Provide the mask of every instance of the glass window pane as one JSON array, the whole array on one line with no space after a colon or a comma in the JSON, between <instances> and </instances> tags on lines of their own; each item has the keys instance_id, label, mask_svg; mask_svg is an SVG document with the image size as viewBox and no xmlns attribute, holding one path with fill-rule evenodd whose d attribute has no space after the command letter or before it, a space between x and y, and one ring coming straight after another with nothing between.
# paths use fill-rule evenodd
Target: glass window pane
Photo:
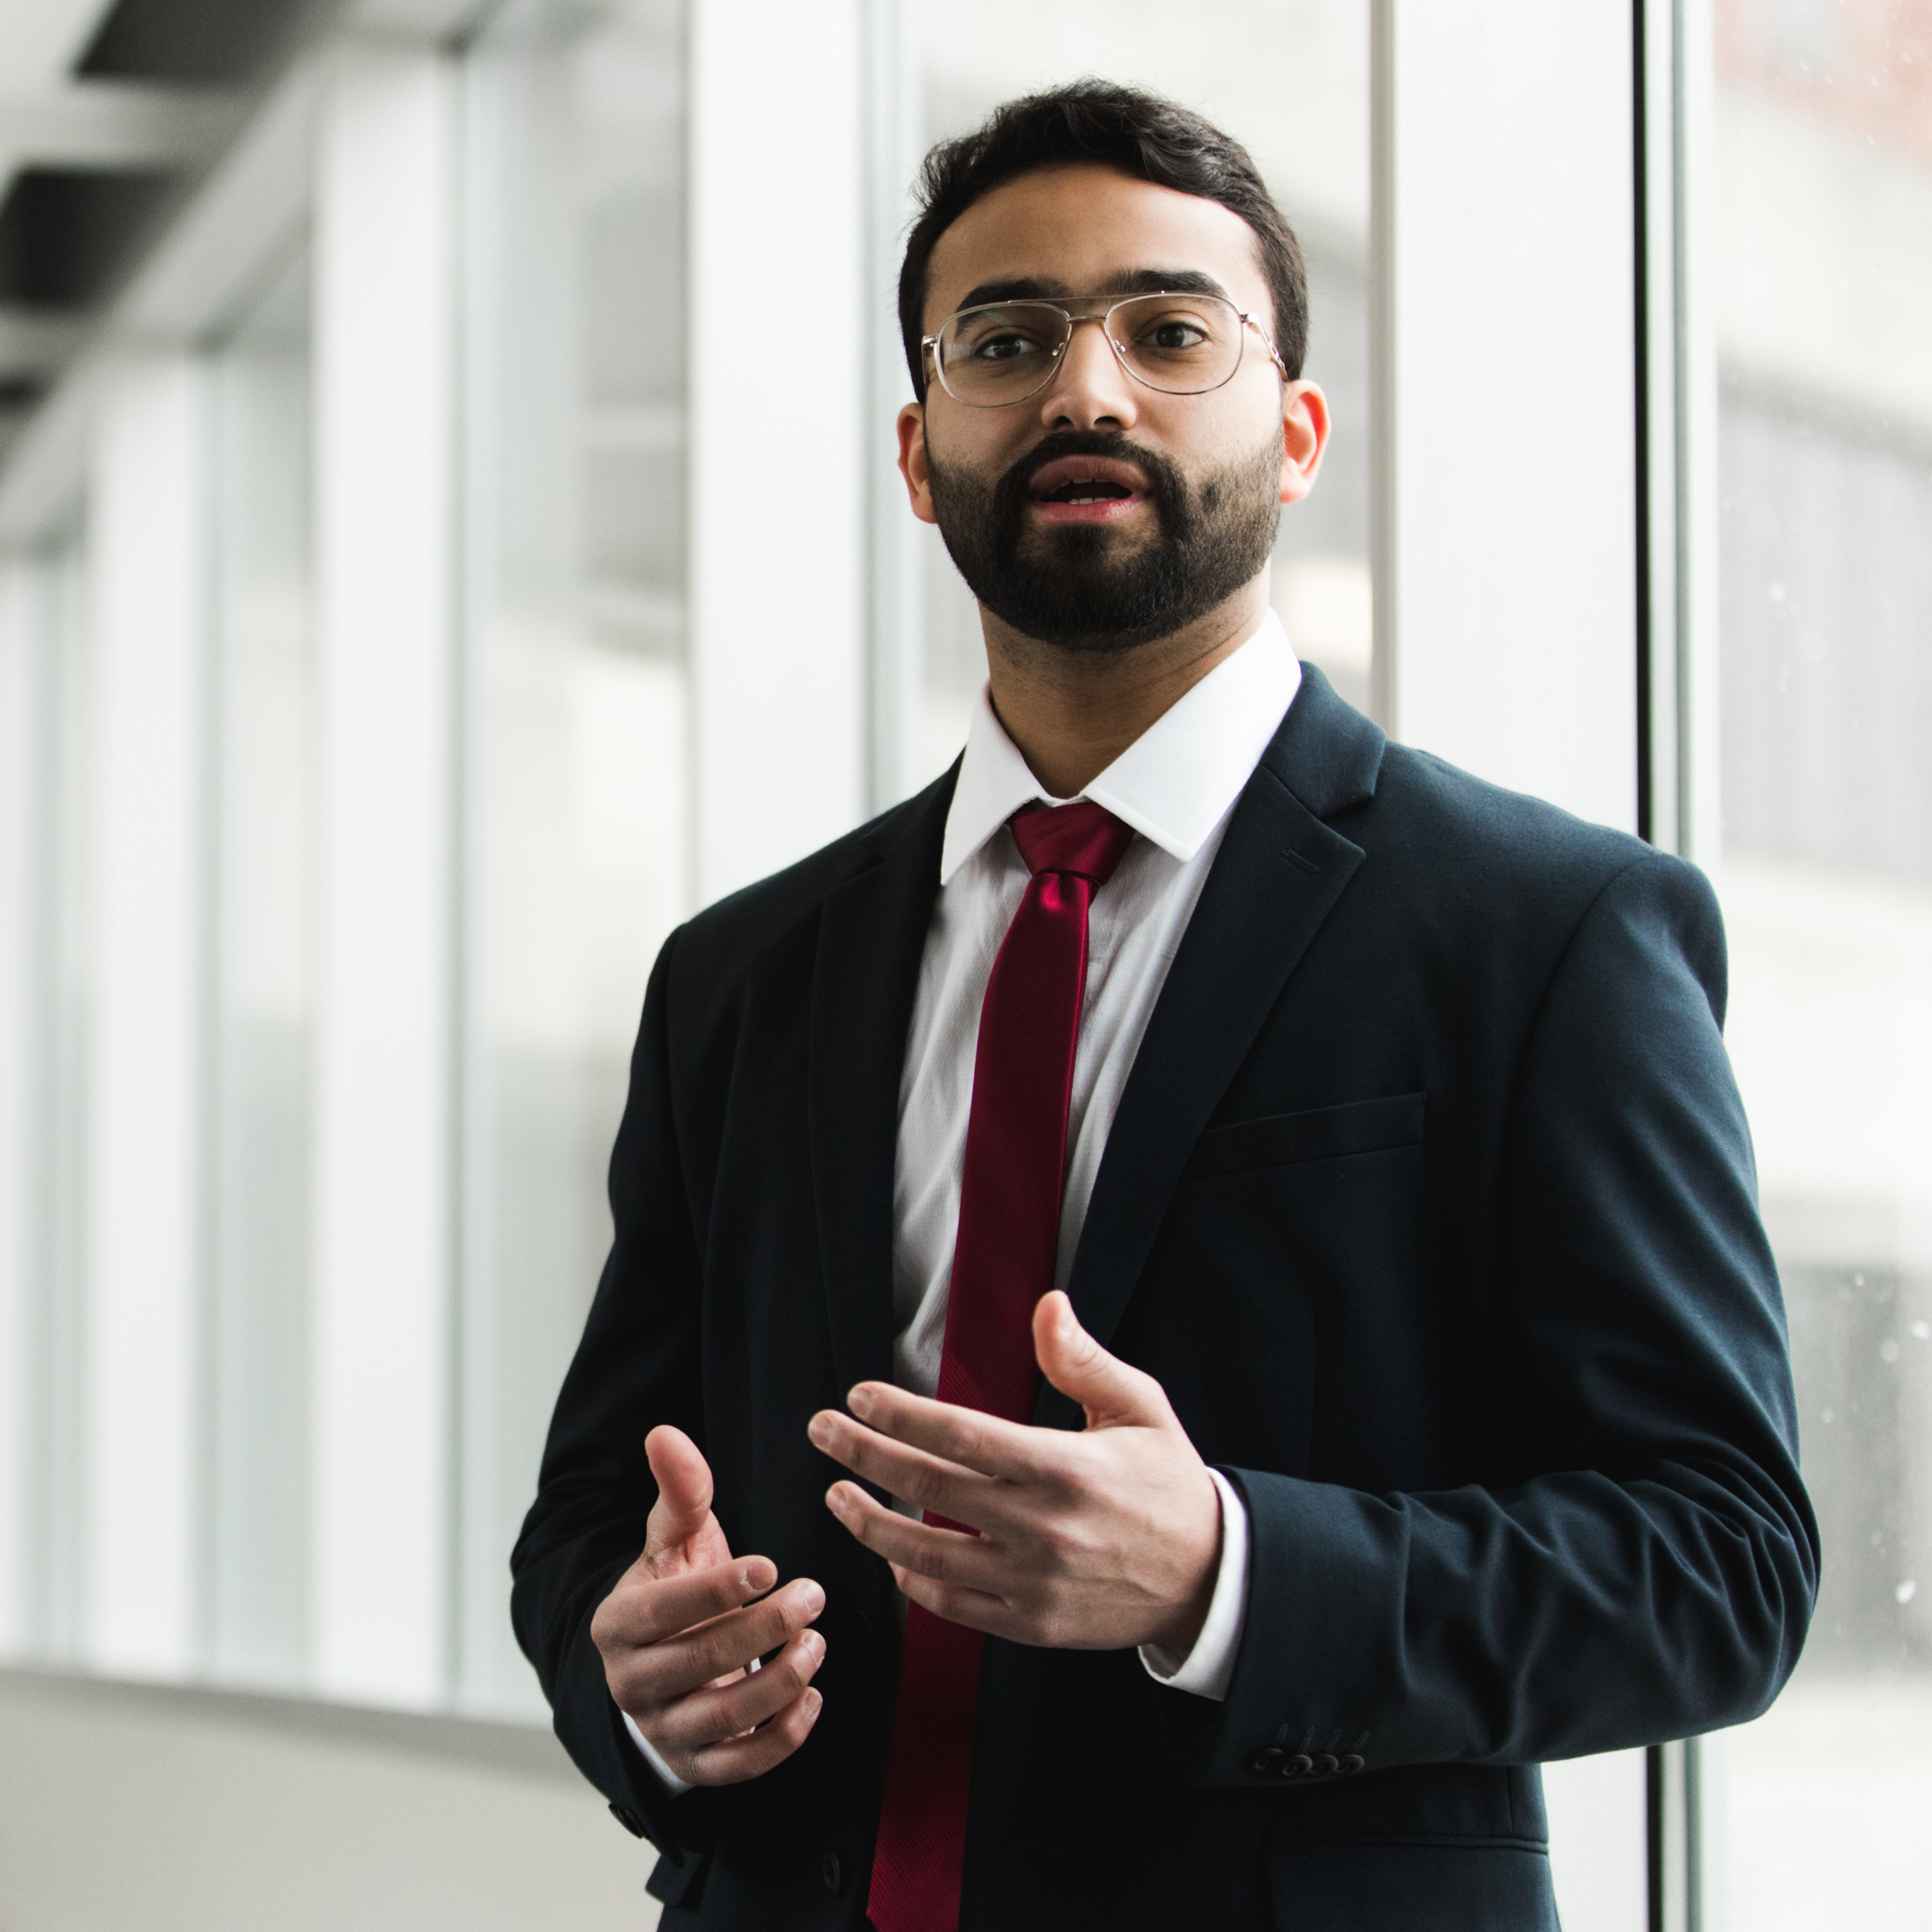
<instances>
[{"instance_id":1,"label":"glass window pane","mask_svg":"<svg viewBox=\"0 0 1932 1932\"><path fill-rule=\"evenodd\" d=\"M305 1394L314 871L311 849L315 709L310 596L310 278L306 249L286 265L213 357L215 445L214 736L210 1395L209 1666L230 1679L294 1684L303 1667L307 1487Z\"/></svg>"},{"instance_id":2,"label":"glass window pane","mask_svg":"<svg viewBox=\"0 0 1932 1932\"><path fill-rule=\"evenodd\" d=\"M514 0L472 51L468 86L470 574L462 1312L459 1690L472 1708L537 1712L542 1703L506 1616L506 1556L534 1489L543 1432L610 1235L602 1186L646 979L662 939L688 908L688 682L685 661L682 11L673 0Z\"/></svg>"},{"instance_id":3,"label":"glass window pane","mask_svg":"<svg viewBox=\"0 0 1932 1932\"><path fill-rule=\"evenodd\" d=\"M1882 1928L1922 1924L1932 1879L1932 13L1879 0L1726 0L1718 9L1717 117L1724 897L1732 946L1730 1043L1756 1137L1762 1198L1790 1309L1804 1462L1824 1538L1823 1588L1806 1654L1790 1688L1768 1716L1725 1739L1729 1923L1759 1932L1828 1923Z\"/></svg>"},{"instance_id":4,"label":"glass window pane","mask_svg":"<svg viewBox=\"0 0 1932 1932\"><path fill-rule=\"evenodd\" d=\"M926 143L970 130L1000 100L1089 75L1153 88L1196 109L1246 144L1297 232L1308 262L1312 321L1306 374L1324 386L1336 421L1334 438L1314 494L1284 512L1276 553L1272 598L1300 656L1319 664L1349 701L1367 708L1372 623L1368 519L1369 10L1355 0L1206 0L1181 14L1085 0L1060 0L1045 8L1028 0L986 0L971 8L912 0ZM917 784L944 767L963 743L970 704L986 674L976 609L933 530L921 526L925 580L922 690L908 774Z\"/></svg>"}]
</instances>

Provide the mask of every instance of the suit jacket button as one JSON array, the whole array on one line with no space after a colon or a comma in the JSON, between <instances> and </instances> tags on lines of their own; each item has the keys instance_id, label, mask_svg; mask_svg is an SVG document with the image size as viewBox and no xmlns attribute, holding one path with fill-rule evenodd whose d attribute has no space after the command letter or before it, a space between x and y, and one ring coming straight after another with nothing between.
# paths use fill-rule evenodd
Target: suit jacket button
<instances>
[{"instance_id":1,"label":"suit jacket button","mask_svg":"<svg viewBox=\"0 0 1932 1932\"><path fill-rule=\"evenodd\" d=\"M643 1838L645 1834L645 1828L643 1821L636 1813L629 1808L613 1803L609 1807L611 1814L621 1825L634 1837Z\"/></svg>"},{"instance_id":2,"label":"suit jacket button","mask_svg":"<svg viewBox=\"0 0 1932 1932\"><path fill-rule=\"evenodd\" d=\"M827 1850L823 1856L820 1864L820 1878L826 1892L834 1896L840 1895L844 1888L844 1874L842 1861L836 1852Z\"/></svg>"},{"instance_id":3,"label":"suit jacket button","mask_svg":"<svg viewBox=\"0 0 1932 1932\"><path fill-rule=\"evenodd\" d=\"M1313 1767L1313 1762L1306 1754L1297 1754L1278 1768L1276 1774L1284 1780L1298 1778L1310 1772Z\"/></svg>"},{"instance_id":4,"label":"suit jacket button","mask_svg":"<svg viewBox=\"0 0 1932 1932\"><path fill-rule=\"evenodd\" d=\"M1274 1774L1286 1754L1277 1748L1269 1747L1258 1750L1249 1759L1247 1768L1254 1772L1264 1775Z\"/></svg>"},{"instance_id":5,"label":"suit jacket button","mask_svg":"<svg viewBox=\"0 0 1932 1932\"><path fill-rule=\"evenodd\" d=\"M1324 1753L1316 1756L1312 1761L1312 1768L1316 1774L1324 1777L1335 1774L1340 1768L1339 1761L1334 1755Z\"/></svg>"},{"instance_id":6,"label":"suit jacket button","mask_svg":"<svg viewBox=\"0 0 1932 1932\"><path fill-rule=\"evenodd\" d=\"M1345 1775L1353 1775L1365 1769L1365 1761L1360 1754L1349 1754L1341 1757L1339 1765L1340 1774Z\"/></svg>"}]
</instances>

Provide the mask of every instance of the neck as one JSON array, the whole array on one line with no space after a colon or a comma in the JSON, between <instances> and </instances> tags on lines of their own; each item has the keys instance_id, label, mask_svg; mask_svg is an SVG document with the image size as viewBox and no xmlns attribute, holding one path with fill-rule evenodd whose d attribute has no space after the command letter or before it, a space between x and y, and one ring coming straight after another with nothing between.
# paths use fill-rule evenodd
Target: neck
<instances>
[{"instance_id":1,"label":"neck","mask_svg":"<svg viewBox=\"0 0 1932 1932\"><path fill-rule=\"evenodd\" d=\"M1051 796L1064 799L1078 794L1188 691L1233 652L1259 626L1267 607L1269 578L1265 571L1216 609L1170 636L1121 652L1070 651L1025 637L981 609L988 660L990 693L995 714L1037 780Z\"/></svg>"}]
</instances>

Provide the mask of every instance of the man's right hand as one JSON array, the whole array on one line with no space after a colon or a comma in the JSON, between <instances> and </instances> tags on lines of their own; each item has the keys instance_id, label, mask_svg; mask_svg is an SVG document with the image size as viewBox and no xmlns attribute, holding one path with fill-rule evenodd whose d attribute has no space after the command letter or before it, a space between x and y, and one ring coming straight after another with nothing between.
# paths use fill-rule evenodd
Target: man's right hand
<instances>
[{"instance_id":1,"label":"man's right hand","mask_svg":"<svg viewBox=\"0 0 1932 1932\"><path fill-rule=\"evenodd\" d=\"M796 1579L774 1593L776 1568L764 1557L735 1558L712 1510L712 1480L704 1456L681 1430L662 1425L647 1436L645 1449L660 1493L648 1519L645 1550L595 1612L591 1627L612 1696L679 1778L691 1785L728 1785L760 1775L795 1752L812 1729L823 1700L810 1682L824 1655L824 1640L806 1626L824 1610L824 1591L811 1579Z\"/></svg>"}]
</instances>

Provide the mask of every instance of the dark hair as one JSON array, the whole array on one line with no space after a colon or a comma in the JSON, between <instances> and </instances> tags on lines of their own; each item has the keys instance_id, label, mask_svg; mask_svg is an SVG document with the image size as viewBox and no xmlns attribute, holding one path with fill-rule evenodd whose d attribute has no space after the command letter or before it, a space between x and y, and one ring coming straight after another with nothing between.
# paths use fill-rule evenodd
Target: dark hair
<instances>
[{"instance_id":1,"label":"dark hair","mask_svg":"<svg viewBox=\"0 0 1932 1932\"><path fill-rule=\"evenodd\" d=\"M940 237L973 204L1000 185L1044 167L1072 162L1097 162L1164 187L1220 202L1242 218L1254 232L1274 309L1274 338L1291 377L1300 375L1306 352L1308 324L1306 271L1298 241L1244 148L1198 115L1159 95L1088 78L1000 105L979 130L934 146L923 161L915 188L921 211L909 236L898 284L899 320L915 393L923 400L927 386L921 345L930 257Z\"/></svg>"}]
</instances>

